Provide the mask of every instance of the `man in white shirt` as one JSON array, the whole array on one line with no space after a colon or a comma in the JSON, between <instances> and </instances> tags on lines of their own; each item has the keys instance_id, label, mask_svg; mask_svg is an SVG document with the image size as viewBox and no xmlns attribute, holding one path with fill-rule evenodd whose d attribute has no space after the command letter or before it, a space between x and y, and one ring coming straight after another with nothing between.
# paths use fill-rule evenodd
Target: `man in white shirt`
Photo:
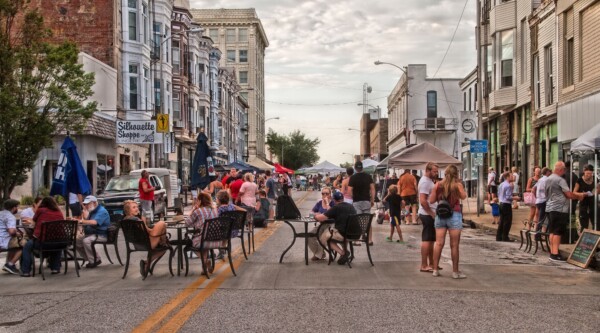
<instances>
[{"instance_id":1,"label":"man in white shirt","mask_svg":"<svg viewBox=\"0 0 600 333\"><path fill-rule=\"evenodd\" d=\"M436 233L434 224L435 216L435 204L430 204L428 198L434 186L432 179L437 179L438 175L438 165L430 162L426 165L425 174L421 178L418 184L419 209L418 210L419 217L423 225L421 248L421 259L422 259L420 271L423 272L431 272L434 270L433 263L433 250L436 239Z\"/></svg>"},{"instance_id":2,"label":"man in white shirt","mask_svg":"<svg viewBox=\"0 0 600 333\"><path fill-rule=\"evenodd\" d=\"M493 167L490 167L489 170L487 182L488 194L488 202L491 202L496 197L497 193L497 188L495 180L496 178L496 174Z\"/></svg>"},{"instance_id":3,"label":"man in white shirt","mask_svg":"<svg viewBox=\"0 0 600 333\"><path fill-rule=\"evenodd\" d=\"M536 199L535 203L537 208L537 220L534 231L538 231L541 230L545 231L548 223L546 216L545 210L546 206L546 194L545 185L547 178L551 175L552 171L548 168L544 167L541 172L542 176L537 182L535 186L531 189L535 193Z\"/></svg>"},{"instance_id":4,"label":"man in white shirt","mask_svg":"<svg viewBox=\"0 0 600 333\"><path fill-rule=\"evenodd\" d=\"M16 266L16 263L22 255L22 235L17 231L15 214L17 213L18 209L19 201L11 199L7 199L3 204L4 210L0 211L0 248L7 250L6 262L2 269L3 270L11 274L19 274L19 271Z\"/></svg>"}]
</instances>

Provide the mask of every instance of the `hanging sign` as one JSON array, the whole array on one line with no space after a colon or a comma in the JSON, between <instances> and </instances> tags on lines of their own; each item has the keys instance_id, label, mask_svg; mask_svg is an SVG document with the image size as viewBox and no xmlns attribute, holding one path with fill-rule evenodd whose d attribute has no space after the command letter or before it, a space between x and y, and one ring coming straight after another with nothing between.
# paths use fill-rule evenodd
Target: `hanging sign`
<instances>
[{"instance_id":1,"label":"hanging sign","mask_svg":"<svg viewBox=\"0 0 600 333\"><path fill-rule=\"evenodd\" d=\"M129 120L125 121L116 121L116 144L162 144L162 134L157 134L156 121L152 120Z\"/></svg>"}]
</instances>

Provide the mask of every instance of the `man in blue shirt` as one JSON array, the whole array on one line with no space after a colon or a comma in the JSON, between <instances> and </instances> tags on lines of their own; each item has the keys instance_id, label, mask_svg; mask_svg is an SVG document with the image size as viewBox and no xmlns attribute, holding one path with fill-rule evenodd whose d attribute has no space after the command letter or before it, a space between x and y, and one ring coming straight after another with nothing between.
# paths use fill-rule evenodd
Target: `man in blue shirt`
<instances>
[{"instance_id":1,"label":"man in blue shirt","mask_svg":"<svg viewBox=\"0 0 600 333\"><path fill-rule=\"evenodd\" d=\"M85 238L78 238L76 244L79 255L89 262L88 263L85 268L94 268L101 264L101 260L99 254L96 254L96 258L94 258L94 252L92 248L92 242L96 241L101 242L106 242L107 240L108 227L110 226L110 216L106 209L98 204L96 197L90 195L85 198L83 202L85 209L83 213L83 219L79 223L85 226L84 230L85 234Z\"/></svg>"},{"instance_id":2,"label":"man in blue shirt","mask_svg":"<svg viewBox=\"0 0 600 333\"><path fill-rule=\"evenodd\" d=\"M508 171L502 174L503 180L498 189L498 197L500 205L500 220L497 231L496 241L510 242L514 241L509 238L509 235L512 224L512 200L519 200L519 197L513 195L513 175Z\"/></svg>"}]
</instances>

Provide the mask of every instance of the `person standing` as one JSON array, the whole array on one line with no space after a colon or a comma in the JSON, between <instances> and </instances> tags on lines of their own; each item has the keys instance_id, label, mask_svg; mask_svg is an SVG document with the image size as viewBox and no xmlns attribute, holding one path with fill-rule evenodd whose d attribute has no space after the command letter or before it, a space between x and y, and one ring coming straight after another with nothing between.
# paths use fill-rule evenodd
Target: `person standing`
<instances>
[{"instance_id":1,"label":"person standing","mask_svg":"<svg viewBox=\"0 0 600 333\"><path fill-rule=\"evenodd\" d=\"M490 167L489 170L487 182L488 194L488 202L490 203L491 201L497 194L496 178L496 174L493 167Z\"/></svg>"},{"instance_id":2,"label":"person standing","mask_svg":"<svg viewBox=\"0 0 600 333\"><path fill-rule=\"evenodd\" d=\"M519 182L520 176L518 172L518 168L517 167L513 167L512 166L511 171L513 182L513 196L518 197L519 197L520 191L520 187ZM513 207L514 209L518 209L518 200L515 198L513 202Z\"/></svg>"},{"instance_id":3,"label":"person standing","mask_svg":"<svg viewBox=\"0 0 600 333\"><path fill-rule=\"evenodd\" d=\"M81 202L82 198L82 196L83 195L70 192L69 195L69 208L71 212L72 217L76 218L80 218L82 214L82 206Z\"/></svg>"},{"instance_id":4,"label":"person standing","mask_svg":"<svg viewBox=\"0 0 600 333\"><path fill-rule=\"evenodd\" d=\"M3 206L4 210L0 211L0 249L7 250L6 261L2 269L2 270L14 275L18 275L19 271L16 266L16 262L20 259L22 252L22 246L27 240L23 241L23 235L16 229L16 220L15 215L18 210L19 201L13 199L4 200Z\"/></svg>"},{"instance_id":5,"label":"person standing","mask_svg":"<svg viewBox=\"0 0 600 333\"><path fill-rule=\"evenodd\" d=\"M550 239L550 261L562 261L566 260L560 255L559 248L562 235L565 234L570 219L569 212L569 199L583 200L586 196L582 193L572 193L566 181L562 176L566 173L566 168L564 162L560 161L555 163L553 174L548 177L545 184L547 201L546 202L546 212L549 218L548 231Z\"/></svg>"},{"instance_id":6,"label":"person standing","mask_svg":"<svg viewBox=\"0 0 600 333\"><path fill-rule=\"evenodd\" d=\"M450 236L451 257L452 261L453 271L452 277L455 279L463 279L467 277L459 269L459 246L462 227L462 215L461 211L460 200L464 200L467 196L461 181L460 181L457 167L452 164L445 168L444 179L435 185L429 198L429 204L437 203L439 207L441 200L446 200L451 209L452 213L450 217L445 218L438 215L435 219L436 237L433 260L433 270L432 275L435 277L440 276L439 269L439 264L443 248L445 244L446 233L449 232Z\"/></svg>"},{"instance_id":7,"label":"person standing","mask_svg":"<svg viewBox=\"0 0 600 333\"><path fill-rule=\"evenodd\" d=\"M510 228L511 230L513 217L512 210L512 205L513 199L519 200L519 198L513 195L513 186L512 182L513 178L511 173L507 171L502 174L503 181L498 188L498 198L500 205L500 220L497 231L496 241L510 242L514 241L509 238Z\"/></svg>"},{"instance_id":8,"label":"person standing","mask_svg":"<svg viewBox=\"0 0 600 333\"><path fill-rule=\"evenodd\" d=\"M85 198L83 202L85 209L82 215L82 219L78 222L84 226L85 237L80 239L78 238L76 242L76 248L81 257L89 263L84 267L89 268L94 268L101 264L101 259L99 253L94 254L92 247L92 242L98 240L106 242L108 232L108 228L110 225L110 215L104 207L98 204L96 197L90 195Z\"/></svg>"},{"instance_id":9,"label":"person standing","mask_svg":"<svg viewBox=\"0 0 600 333\"><path fill-rule=\"evenodd\" d=\"M579 210L580 232L589 227L590 221L592 224L593 229L594 205L594 200L593 195L588 195L588 192L593 193L596 187L594 183L593 174L594 169L592 165L588 165L584 168L584 172L582 177L578 179L577 183L575 184L573 192L578 193L585 193L586 197L579 203Z\"/></svg>"},{"instance_id":10,"label":"person standing","mask_svg":"<svg viewBox=\"0 0 600 333\"><path fill-rule=\"evenodd\" d=\"M138 188L140 200L140 204L142 211L142 218L146 224L150 221L146 221L146 217L148 216L152 217L153 215L152 205L154 200L154 192L155 188L150 184L149 179L149 174L147 170L142 170L141 177L138 183Z\"/></svg>"},{"instance_id":11,"label":"person standing","mask_svg":"<svg viewBox=\"0 0 600 333\"><path fill-rule=\"evenodd\" d=\"M361 161L356 161L354 168L356 173L350 177L348 185L351 190L353 199L353 204L354 208L358 214L366 213L370 213L371 209L374 205L375 193L375 186L371 176L363 172L363 165ZM368 238L369 245L373 245L371 229ZM359 242L355 244L361 244Z\"/></svg>"},{"instance_id":12,"label":"person standing","mask_svg":"<svg viewBox=\"0 0 600 333\"><path fill-rule=\"evenodd\" d=\"M242 173L237 173L234 177L234 178L230 177L228 181L229 183L229 191L231 196L232 202L236 204L240 202L239 199L239 192L244 182Z\"/></svg>"},{"instance_id":13,"label":"person standing","mask_svg":"<svg viewBox=\"0 0 600 333\"><path fill-rule=\"evenodd\" d=\"M354 170L352 167L348 167L346 170L347 175L343 180L341 184L341 191L344 196L344 202L350 203L351 204L353 203L352 192L348 185L350 177L354 174Z\"/></svg>"},{"instance_id":14,"label":"person standing","mask_svg":"<svg viewBox=\"0 0 600 333\"><path fill-rule=\"evenodd\" d=\"M432 179L436 179L439 173L437 164L430 162L426 165L425 174L421 178L418 184L419 204L419 208L418 213L423 226L421 246L421 272L433 272L433 254L434 244L436 240L436 233L434 224L435 216L435 203L429 203L429 197L434 187L434 183Z\"/></svg>"},{"instance_id":15,"label":"person standing","mask_svg":"<svg viewBox=\"0 0 600 333\"><path fill-rule=\"evenodd\" d=\"M267 170L265 174L267 178L266 182L266 186L267 198L268 199L270 203L269 217L271 220L274 216L274 209L270 207L275 207L277 197L276 190L276 174L272 175L270 170Z\"/></svg>"},{"instance_id":16,"label":"person standing","mask_svg":"<svg viewBox=\"0 0 600 333\"><path fill-rule=\"evenodd\" d=\"M416 218L417 216L417 184L416 179L411 173L411 169L405 169L403 174L400 178L398 185L399 194L404 202L407 210L411 212L411 219L410 223L409 223L408 218L406 224L412 224L417 224Z\"/></svg>"},{"instance_id":17,"label":"person standing","mask_svg":"<svg viewBox=\"0 0 600 333\"><path fill-rule=\"evenodd\" d=\"M402 199L398 194L398 189L396 185L393 185L389 187L387 195L383 199L383 201L388 203L390 208L390 236L385 239L389 242L393 242L393 237L394 229L396 229L399 238L396 242L403 244L405 243L403 239L402 233L400 225L402 219L401 214Z\"/></svg>"},{"instance_id":18,"label":"person standing","mask_svg":"<svg viewBox=\"0 0 600 333\"><path fill-rule=\"evenodd\" d=\"M530 192L534 194L534 196L538 194L533 189L541 177L541 169L539 166L535 166L533 170L533 176L528 179L526 186L525 192ZM530 226L536 223L541 220L535 219L540 215L537 206L537 198L536 200L536 204L530 207L529 222L529 226Z\"/></svg>"},{"instance_id":19,"label":"person standing","mask_svg":"<svg viewBox=\"0 0 600 333\"><path fill-rule=\"evenodd\" d=\"M536 197L535 206L537 212L536 215L536 220L532 221L529 225L529 231L533 225L535 231L545 230L548 224L546 217L546 189L545 187L546 181L551 174L552 173L550 169L546 167L544 167L541 172L542 177L536 182L532 189L532 190ZM540 237L537 234L536 237Z\"/></svg>"}]
</instances>

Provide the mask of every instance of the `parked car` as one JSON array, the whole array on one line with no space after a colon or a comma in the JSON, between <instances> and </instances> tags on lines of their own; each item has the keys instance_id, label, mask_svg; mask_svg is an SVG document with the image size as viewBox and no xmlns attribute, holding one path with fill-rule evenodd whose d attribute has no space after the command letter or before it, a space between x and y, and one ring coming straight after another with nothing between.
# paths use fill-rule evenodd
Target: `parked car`
<instances>
[{"instance_id":1,"label":"parked car","mask_svg":"<svg viewBox=\"0 0 600 333\"><path fill-rule=\"evenodd\" d=\"M111 178L103 191L98 196L99 203L105 207L110 214L123 214L123 209L124 201L129 200L133 200L139 203L139 194L138 187L140 176L139 174L131 174L118 176ZM151 186L155 187L153 207L154 214L160 217L166 216L168 204L167 197L167 192L160 178L154 174L150 174L149 179Z\"/></svg>"}]
</instances>

